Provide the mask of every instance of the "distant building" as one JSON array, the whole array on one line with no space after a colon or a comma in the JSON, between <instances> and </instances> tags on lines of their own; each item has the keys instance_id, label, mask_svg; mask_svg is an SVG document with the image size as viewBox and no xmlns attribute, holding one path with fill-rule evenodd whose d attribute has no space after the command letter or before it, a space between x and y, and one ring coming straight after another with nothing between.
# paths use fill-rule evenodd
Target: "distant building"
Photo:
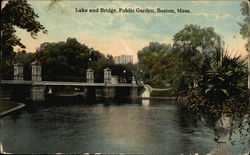
<instances>
[{"instance_id":1,"label":"distant building","mask_svg":"<svg viewBox=\"0 0 250 155\"><path fill-rule=\"evenodd\" d=\"M114 60L116 64L125 64L132 63L133 65L133 56L131 55L120 55L122 56L118 56L114 57Z\"/></svg>"}]
</instances>

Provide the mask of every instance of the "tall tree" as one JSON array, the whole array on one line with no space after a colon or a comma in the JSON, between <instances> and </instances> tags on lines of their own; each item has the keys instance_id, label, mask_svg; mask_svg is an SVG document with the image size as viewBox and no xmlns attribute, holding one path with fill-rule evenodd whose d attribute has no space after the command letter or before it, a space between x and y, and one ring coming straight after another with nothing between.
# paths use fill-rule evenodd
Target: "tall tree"
<instances>
[{"instance_id":1,"label":"tall tree","mask_svg":"<svg viewBox=\"0 0 250 155\"><path fill-rule=\"evenodd\" d=\"M212 57L217 49L221 49L222 45L224 44L220 36L216 33L212 27L202 28L200 26L191 24L189 25L185 25L185 27L177 33L174 35L173 42L174 40L173 46L173 50L174 52L181 60L180 70L184 73L188 73L192 75L196 75L197 66L201 65L204 57Z\"/></svg>"},{"instance_id":2,"label":"tall tree","mask_svg":"<svg viewBox=\"0 0 250 155\"><path fill-rule=\"evenodd\" d=\"M38 48L35 54L37 59L42 63L43 67L43 78L46 80L84 80L85 76L85 72L88 67L90 67L95 64L95 62L99 60L100 58L104 58L104 55L97 51L79 42L74 38L68 38L66 42L50 43L42 43L39 49ZM78 77L80 79L75 79Z\"/></svg>"},{"instance_id":3,"label":"tall tree","mask_svg":"<svg viewBox=\"0 0 250 155\"><path fill-rule=\"evenodd\" d=\"M175 83L176 91L179 92L184 92L185 95L185 90L188 90L189 86L193 85L196 78L199 74L199 66L201 66L206 59L204 58L210 58L214 56L216 50L223 50L222 46L223 46L224 43L221 38L220 35L215 32L213 27L209 27L201 28L200 26L191 24L189 25L185 25L184 28L174 35L173 40L173 52L179 59L179 64L178 73L179 75Z\"/></svg>"},{"instance_id":4,"label":"tall tree","mask_svg":"<svg viewBox=\"0 0 250 155\"><path fill-rule=\"evenodd\" d=\"M15 46L18 46L24 49L25 45L21 43L21 38L20 38L14 33L16 32L15 27L17 27L25 30L31 34L32 38L36 38L38 32L42 31L43 33L47 33L47 31L43 25L36 19L40 17L34 12L34 11L32 7L28 4L26 0L9 0L5 6L1 10L2 19L1 24L1 45L2 43L1 50L1 62L3 66L1 66L1 68L3 73L7 67L8 70L8 66L10 66L14 58L15 53L13 50Z\"/></svg>"},{"instance_id":5,"label":"tall tree","mask_svg":"<svg viewBox=\"0 0 250 155\"><path fill-rule=\"evenodd\" d=\"M250 14L249 10L250 10L249 8L250 2L244 1L241 4L241 12L244 17L245 17L242 23L239 23L240 27L241 25L240 33L244 39L248 39L250 36Z\"/></svg>"},{"instance_id":6,"label":"tall tree","mask_svg":"<svg viewBox=\"0 0 250 155\"><path fill-rule=\"evenodd\" d=\"M176 52L183 56L183 57L196 55L198 52L201 53L208 55L215 50L216 47L221 47L223 43L221 39L220 35L215 32L213 27L201 28L200 26L191 24L189 25L185 25L185 27L180 31L174 35L173 42L174 40L173 47Z\"/></svg>"},{"instance_id":7,"label":"tall tree","mask_svg":"<svg viewBox=\"0 0 250 155\"><path fill-rule=\"evenodd\" d=\"M241 3L241 12L244 17L245 15L245 17L242 23L239 23L240 27L241 25L240 34L242 35L243 39L248 39L248 43L246 44L246 48L248 52L248 72L250 72L250 4L249 0L246 0ZM248 76L248 87L250 90L250 73Z\"/></svg>"},{"instance_id":8,"label":"tall tree","mask_svg":"<svg viewBox=\"0 0 250 155\"><path fill-rule=\"evenodd\" d=\"M95 72L95 82L103 82L103 70L107 67L111 68L112 72L112 75L118 76L120 78L125 77L127 82L130 82L132 78L132 70L133 66L127 65L120 65L114 64L111 54L105 57L102 53L79 42L74 38L68 38L66 42L50 43L45 43L41 44L40 48L38 48L35 54L36 59L41 62L43 68L42 72L43 80L60 81L86 81L86 70L91 67ZM124 75L124 69L126 72Z\"/></svg>"},{"instance_id":9,"label":"tall tree","mask_svg":"<svg viewBox=\"0 0 250 155\"><path fill-rule=\"evenodd\" d=\"M161 85L165 85L163 84L169 83L173 84L177 82L178 76L180 74L179 72L180 58L179 58L175 55L172 53L167 53L158 58L158 60L154 62L154 66L152 68L152 75L155 75L152 77L152 81L156 82L154 83L158 83Z\"/></svg>"},{"instance_id":10,"label":"tall tree","mask_svg":"<svg viewBox=\"0 0 250 155\"><path fill-rule=\"evenodd\" d=\"M138 72L142 71L142 72L137 74L144 78L142 79L151 81L151 82L156 80L155 77L155 72L157 72L157 71L153 69L157 69L153 66L157 65L157 62L165 55L169 53L171 53L171 45L162 43L163 44L156 42L150 42L149 45L140 50L137 54L138 56L138 60L139 68ZM160 76L162 75L157 75Z\"/></svg>"}]
</instances>

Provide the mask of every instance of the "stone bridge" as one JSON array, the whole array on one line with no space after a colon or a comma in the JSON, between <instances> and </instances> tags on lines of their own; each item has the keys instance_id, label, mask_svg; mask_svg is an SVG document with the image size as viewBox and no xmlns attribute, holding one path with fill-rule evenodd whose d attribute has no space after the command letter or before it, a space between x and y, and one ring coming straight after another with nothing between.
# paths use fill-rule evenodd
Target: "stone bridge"
<instances>
[{"instance_id":1,"label":"stone bridge","mask_svg":"<svg viewBox=\"0 0 250 155\"><path fill-rule=\"evenodd\" d=\"M2 95L1 98L7 95L11 96L22 95L27 99L33 101L45 101L45 94L47 94L51 91L56 91L58 87L69 87L81 90L85 97L90 98L88 97L95 98L96 96L96 90L101 91L101 97L108 99L118 97L124 97L133 98L137 97L137 93L138 85L137 85L134 77L132 77L132 83L118 83L116 79L112 76L111 71L108 67L104 69L104 83L94 83L94 70L90 68L86 70L86 76L87 82L73 82L51 81L42 81L42 68L41 64L37 61L31 63L32 72L32 76L31 81L27 81L23 79L23 64L19 63L14 64L14 80L0 80L0 90Z\"/></svg>"}]
</instances>

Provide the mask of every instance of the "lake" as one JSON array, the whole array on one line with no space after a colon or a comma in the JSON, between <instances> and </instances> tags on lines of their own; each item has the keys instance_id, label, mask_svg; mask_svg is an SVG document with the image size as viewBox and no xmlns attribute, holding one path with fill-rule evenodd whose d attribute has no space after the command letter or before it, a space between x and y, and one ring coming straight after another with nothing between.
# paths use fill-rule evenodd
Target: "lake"
<instances>
[{"instance_id":1,"label":"lake","mask_svg":"<svg viewBox=\"0 0 250 155\"><path fill-rule=\"evenodd\" d=\"M168 154L172 155L182 153L186 154L199 152L201 154L209 153L216 145L212 131L201 125L194 127L188 123L184 113L181 109L181 103L174 101L145 101L143 102L139 101L134 103L128 102L106 104L101 102L85 104L81 103L47 104L43 103L39 103L27 106L23 109L1 118L1 138L4 151L14 153L55 153L59 152L64 153L113 153ZM249 140L245 140L244 145L238 142L234 145L229 144L229 148L236 153L244 152L250 147Z\"/></svg>"}]
</instances>

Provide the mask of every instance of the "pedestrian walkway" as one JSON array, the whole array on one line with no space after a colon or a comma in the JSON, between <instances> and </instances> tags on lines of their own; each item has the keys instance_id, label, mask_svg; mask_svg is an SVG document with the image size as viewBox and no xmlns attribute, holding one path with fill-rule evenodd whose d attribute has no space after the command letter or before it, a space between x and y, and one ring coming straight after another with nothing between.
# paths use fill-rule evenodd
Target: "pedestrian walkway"
<instances>
[{"instance_id":1,"label":"pedestrian walkway","mask_svg":"<svg viewBox=\"0 0 250 155\"><path fill-rule=\"evenodd\" d=\"M24 107L25 107L25 104L16 102L8 101L0 101L0 116L3 116L11 112L15 111Z\"/></svg>"}]
</instances>

